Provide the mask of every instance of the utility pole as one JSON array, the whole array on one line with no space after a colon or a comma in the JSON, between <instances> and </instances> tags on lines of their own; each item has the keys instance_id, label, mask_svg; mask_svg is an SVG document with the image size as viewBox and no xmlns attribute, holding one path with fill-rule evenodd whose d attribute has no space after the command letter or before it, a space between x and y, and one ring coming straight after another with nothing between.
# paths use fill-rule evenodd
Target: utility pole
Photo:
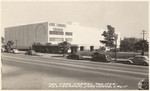
<instances>
[{"instance_id":1,"label":"utility pole","mask_svg":"<svg viewBox=\"0 0 150 91\"><path fill-rule=\"evenodd\" d=\"M144 32L140 34L143 34L143 41L144 39L145 34L148 34L144 31L146 30L141 30Z\"/></svg>"},{"instance_id":2,"label":"utility pole","mask_svg":"<svg viewBox=\"0 0 150 91\"><path fill-rule=\"evenodd\" d=\"M148 34L144 31L146 30L141 30L144 32L140 34L143 34L143 46L141 55L144 55L144 38L145 34Z\"/></svg>"},{"instance_id":3,"label":"utility pole","mask_svg":"<svg viewBox=\"0 0 150 91\"><path fill-rule=\"evenodd\" d=\"M117 44L118 34L115 34L115 61L117 61Z\"/></svg>"}]
</instances>

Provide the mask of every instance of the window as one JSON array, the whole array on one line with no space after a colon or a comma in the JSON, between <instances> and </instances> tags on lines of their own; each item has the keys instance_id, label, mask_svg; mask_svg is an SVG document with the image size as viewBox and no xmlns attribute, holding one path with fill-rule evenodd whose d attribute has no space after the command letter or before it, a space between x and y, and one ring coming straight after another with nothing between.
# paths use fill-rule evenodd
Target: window
<instances>
[{"instance_id":1,"label":"window","mask_svg":"<svg viewBox=\"0 0 150 91\"><path fill-rule=\"evenodd\" d=\"M72 36L74 34L71 32L65 32L65 36L66 35Z\"/></svg>"},{"instance_id":2,"label":"window","mask_svg":"<svg viewBox=\"0 0 150 91\"><path fill-rule=\"evenodd\" d=\"M72 38L65 38L65 41L72 41Z\"/></svg>"},{"instance_id":3,"label":"window","mask_svg":"<svg viewBox=\"0 0 150 91\"><path fill-rule=\"evenodd\" d=\"M64 41L64 39L62 38L50 38L50 41Z\"/></svg>"},{"instance_id":4,"label":"window","mask_svg":"<svg viewBox=\"0 0 150 91\"><path fill-rule=\"evenodd\" d=\"M58 31L49 31L49 34L58 35L64 35L64 32Z\"/></svg>"}]
</instances>

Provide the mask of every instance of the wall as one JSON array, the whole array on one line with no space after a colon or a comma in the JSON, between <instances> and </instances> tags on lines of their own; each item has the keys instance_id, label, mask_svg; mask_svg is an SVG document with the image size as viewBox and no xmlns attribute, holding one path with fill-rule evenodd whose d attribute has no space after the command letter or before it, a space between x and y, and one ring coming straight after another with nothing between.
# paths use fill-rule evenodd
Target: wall
<instances>
[{"instance_id":1,"label":"wall","mask_svg":"<svg viewBox=\"0 0 150 91\"><path fill-rule=\"evenodd\" d=\"M85 46L86 51L87 50L90 50L90 46L94 46L94 49L98 49L99 47L103 45L103 44L100 43L100 41L103 37L101 35L103 32L103 30L98 28L88 27L80 26L79 23L73 22L68 24L71 24L68 26L71 30L71 32L72 30L74 34L73 39L73 44L77 44L80 48L80 46Z\"/></svg>"},{"instance_id":2,"label":"wall","mask_svg":"<svg viewBox=\"0 0 150 91\"><path fill-rule=\"evenodd\" d=\"M75 22L70 22L66 24L61 24L65 26L57 26L61 23L54 23L54 26L52 26L48 25L52 22L44 22L40 23L25 25L17 26L15 27L5 28L5 36L6 44L8 40L12 40L15 44L14 43L13 47L24 48L29 48L34 42L39 43L48 43L57 44L63 41L49 41L49 38L63 38L63 39L67 38L71 38L74 40L70 41L68 41L72 44L76 44L80 47L81 46L85 46L85 48L89 50L90 48L90 46L94 46L94 49L98 49L101 46L105 46L99 41L104 39L104 37L100 34L102 34L104 30L97 28L88 27L80 26L79 23ZM64 35L53 35L49 34L49 31L54 31L53 28L59 28L63 29ZM66 37L65 32L73 32L73 35L71 36L67 36ZM117 43L118 43L118 48L120 44L120 33L118 33L119 35Z\"/></svg>"},{"instance_id":3,"label":"wall","mask_svg":"<svg viewBox=\"0 0 150 91\"><path fill-rule=\"evenodd\" d=\"M35 42L40 43L44 43L48 42L48 23L46 22L42 22L44 23L40 23L25 25L17 26L13 27L5 28L5 37L6 43L9 41L13 41L14 43L13 48L17 48L16 47L19 49L25 49L27 48L28 50L29 46L30 46Z\"/></svg>"}]
</instances>

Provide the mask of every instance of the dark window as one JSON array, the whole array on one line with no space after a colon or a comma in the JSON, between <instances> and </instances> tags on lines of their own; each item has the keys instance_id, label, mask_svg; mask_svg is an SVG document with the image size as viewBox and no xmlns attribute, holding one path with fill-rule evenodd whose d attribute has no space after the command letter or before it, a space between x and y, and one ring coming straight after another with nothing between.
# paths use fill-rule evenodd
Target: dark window
<instances>
[{"instance_id":1,"label":"dark window","mask_svg":"<svg viewBox=\"0 0 150 91\"><path fill-rule=\"evenodd\" d=\"M66 35L72 36L74 34L71 32L65 32L65 36Z\"/></svg>"},{"instance_id":2,"label":"dark window","mask_svg":"<svg viewBox=\"0 0 150 91\"><path fill-rule=\"evenodd\" d=\"M58 35L64 35L64 32L58 31L49 31L49 34Z\"/></svg>"},{"instance_id":3,"label":"dark window","mask_svg":"<svg viewBox=\"0 0 150 91\"><path fill-rule=\"evenodd\" d=\"M84 46L80 46L80 51L84 51Z\"/></svg>"},{"instance_id":4,"label":"dark window","mask_svg":"<svg viewBox=\"0 0 150 91\"><path fill-rule=\"evenodd\" d=\"M94 46L90 46L90 51L94 51Z\"/></svg>"},{"instance_id":5,"label":"dark window","mask_svg":"<svg viewBox=\"0 0 150 91\"><path fill-rule=\"evenodd\" d=\"M64 39L62 38L50 38L50 41L64 41Z\"/></svg>"}]
</instances>

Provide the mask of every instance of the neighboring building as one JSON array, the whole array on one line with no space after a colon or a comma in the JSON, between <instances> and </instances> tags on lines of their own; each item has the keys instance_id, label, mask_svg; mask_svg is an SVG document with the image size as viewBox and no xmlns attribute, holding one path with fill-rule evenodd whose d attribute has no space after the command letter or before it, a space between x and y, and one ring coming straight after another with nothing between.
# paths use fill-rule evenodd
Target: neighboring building
<instances>
[{"instance_id":1,"label":"neighboring building","mask_svg":"<svg viewBox=\"0 0 150 91\"><path fill-rule=\"evenodd\" d=\"M16 26L7 28L5 28L5 39L6 43L10 40L14 42L13 48L24 49L28 49L35 43L39 43L43 44L50 43L53 45L57 45L59 43L63 41L67 41L74 45L78 45L80 50L89 49L87 50L93 49L97 49L101 46L103 46L104 45L100 43L100 40L104 38L103 37L101 34L102 34L104 30L97 28L95 28L80 26L79 23L75 22L69 22L65 24L56 23L46 22L42 22L40 23L32 24ZM118 39L120 39L119 37Z\"/></svg>"}]
</instances>

